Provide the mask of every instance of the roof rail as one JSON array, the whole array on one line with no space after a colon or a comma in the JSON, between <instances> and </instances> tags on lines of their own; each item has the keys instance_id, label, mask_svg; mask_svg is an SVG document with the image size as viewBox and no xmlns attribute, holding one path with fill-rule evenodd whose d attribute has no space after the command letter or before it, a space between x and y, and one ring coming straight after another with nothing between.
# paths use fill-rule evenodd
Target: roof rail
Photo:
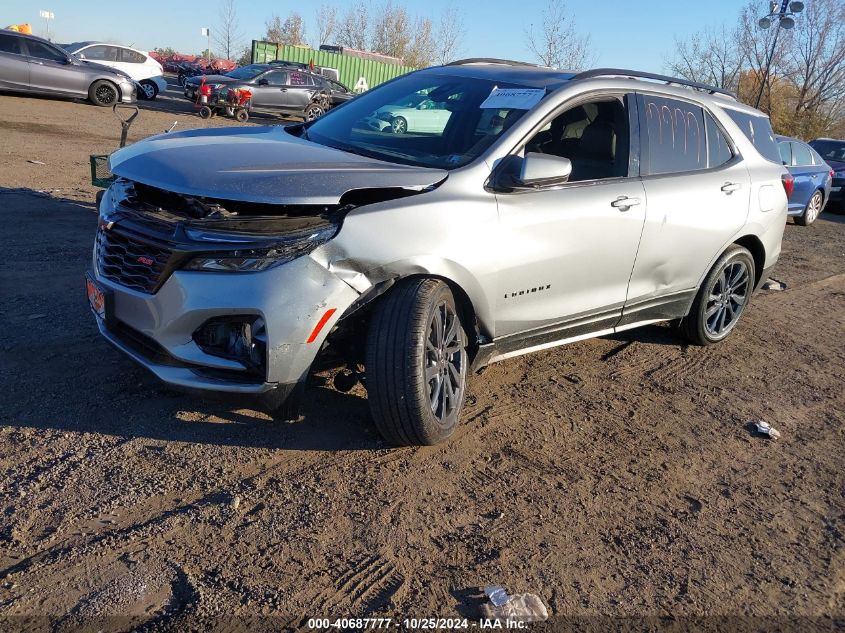
<instances>
[{"instance_id":1,"label":"roof rail","mask_svg":"<svg viewBox=\"0 0 845 633\"><path fill-rule=\"evenodd\" d=\"M530 67L536 68L541 66L532 63L494 58L468 58L466 59L458 60L447 63L445 66L457 66L473 64L495 64L515 66Z\"/></svg>"},{"instance_id":2,"label":"roof rail","mask_svg":"<svg viewBox=\"0 0 845 633\"><path fill-rule=\"evenodd\" d=\"M705 91L711 94L721 94L737 100L736 94L726 89L684 79L653 73L622 69L608 68L600 68L582 72L577 74L571 78L572 81L598 77L619 76L626 77L647 79L684 86L699 90Z\"/></svg>"}]
</instances>

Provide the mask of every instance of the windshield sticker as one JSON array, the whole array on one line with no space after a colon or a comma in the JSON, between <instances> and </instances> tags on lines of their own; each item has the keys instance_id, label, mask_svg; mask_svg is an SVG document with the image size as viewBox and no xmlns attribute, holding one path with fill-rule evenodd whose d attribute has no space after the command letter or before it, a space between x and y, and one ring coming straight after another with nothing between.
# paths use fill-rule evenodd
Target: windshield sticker
<instances>
[{"instance_id":1,"label":"windshield sticker","mask_svg":"<svg viewBox=\"0 0 845 633\"><path fill-rule=\"evenodd\" d=\"M479 107L483 109L493 109L497 108L508 109L529 110L535 106L545 95L545 89L506 89L494 88L491 93Z\"/></svg>"}]
</instances>

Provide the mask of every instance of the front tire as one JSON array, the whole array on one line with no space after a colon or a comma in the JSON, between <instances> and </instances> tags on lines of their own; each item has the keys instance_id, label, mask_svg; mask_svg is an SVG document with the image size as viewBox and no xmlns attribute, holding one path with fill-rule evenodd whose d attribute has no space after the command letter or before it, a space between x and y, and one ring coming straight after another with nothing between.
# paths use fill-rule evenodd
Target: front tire
<instances>
[{"instance_id":1,"label":"front tire","mask_svg":"<svg viewBox=\"0 0 845 633\"><path fill-rule=\"evenodd\" d=\"M155 82L148 80L142 80L139 84L141 89L138 94L143 99L152 101L156 99L159 91L158 87Z\"/></svg>"},{"instance_id":2,"label":"front tire","mask_svg":"<svg viewBox=\"0 0 845 633\"><path fill-rule=\"evenodd\" d=\"M822 192L818 190L814 192L814 193L801 216L797 216L795 219L796 224L803 226L807 226L813 223L817 218L821 212L824 200Z\"/></svg>"},{"instance_id":3,"label":"front tire","mask_svg":"<svg viewBox=\"0 0 845 633\"><path fill-rule=\"evenodd\" d=\"M714 344L726 338L736 325L748 305L754 286L755 278L754 261L750 252L742 246L733 245L721 256L703 282L688 315L680 322L680 331L691 343L704 346Z\"/></svg>"},{"instance_id":4,"label":"front tire","mask_svg":"<svg viewBox=\"0 0 845 633\"><path fill-rule=\"evenodd\" d=\"M304 120L307 122L314 120L322 116L326 112L321 105L315 104L310 104L306 109L304 113Z\"/></svg>"},{"instance_id":5,"label":"front tire","mask_svg":"<svg viewBox=\"0 0 845 633\"><path fill-rule=\"evenodd\" d=\"M89 87L89 99L96 105L102 107L109 107L119 102L120 94L116 85L106 80L97 80Z\"/></svg>"},{"instance_id":6,"label":"front tire","mask_svg":"<svg viewBox=\"0 0 845 633\"><path fill-rule=\"evenodd\" d=\"M432 445L446 440L455 430L465 398L468 359L467 340L452 293L447 284L436 279L413 279L399 284L375 309L369 328L366 356L366 382L370 406L376 427L386 440L397 445Z\"/></svg>"},{"instance_id":7,"label":"front tire","mask_svg":"<svg viewBox=\"0 0 845 633\"><path fill-rule=\"evenodd\" d=\"M408 130L408 125L407 121L404 117L398 116L392 120L391 125L391 129L394 134L405 134Z\"/></svg>"}]
</instances>

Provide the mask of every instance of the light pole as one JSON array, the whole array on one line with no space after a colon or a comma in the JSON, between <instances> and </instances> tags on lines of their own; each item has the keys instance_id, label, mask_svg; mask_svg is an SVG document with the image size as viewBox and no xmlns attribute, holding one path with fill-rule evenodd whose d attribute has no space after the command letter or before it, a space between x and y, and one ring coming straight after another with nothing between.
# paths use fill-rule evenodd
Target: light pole
<instances>
[{"instance_id":1,"label":"light pole","mask_svg":"<svg viewBox=\"0 0 845 633\"><path fill-rule=\"evenodd\" d=\"M207 38L207 46L206 53L207 61L210 61L210 54L211 56L210 47L210 28L206 27L201 27L201 34Z\"/></svg>"},{"instance_id":2,"label":"light pole","mask_svg":"<svg viewBox=\"0 0 845 633\"><path fill-rule=\"evenodd\" d=\"M768 83L771 64L777 43L779 33L781 28L788 30L792 29L795 25L795 21L794 16L801 12L805 7L804 2L799 1L781 0L779 8L777 1L773 1L770 5L770 13L759 20L758 23L761 29L769 29L776 20L775 33L772 45L767 58L765 73L759 89L755 104L755 108L759 108L760 103L765 85Z\"/></svg>"},{"instance_id":3,"label":"light pole","mask_svg":"<svg viewBox=\"0 0 845 633\"><path fill-rule=\"evenodd\" d=\"M44 39L50 40L49 29L49 24L50 20L54 19L54 12L45 10L40 10L40 17L45 18L46 28L46 38Z\"/></svg>"}]
</instances>

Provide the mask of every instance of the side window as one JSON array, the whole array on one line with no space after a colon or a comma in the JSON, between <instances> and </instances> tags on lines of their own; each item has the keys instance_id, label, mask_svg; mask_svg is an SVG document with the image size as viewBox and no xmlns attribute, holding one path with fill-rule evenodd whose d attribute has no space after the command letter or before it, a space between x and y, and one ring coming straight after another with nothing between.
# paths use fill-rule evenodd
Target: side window
<instances>
[{"instance_id":1,"label":"side window","mask_svg":"<svg viewBox=\"0 0 845 633\"><path fill-rule=\"evenodd\" d=\"M95 45L84 49L81 52L85 59L99 61L115 62L119 60L119 51L116 47L101 45Z\"/></svg>"},{"instance_id":2,"label":"side window","mask_svg":"<svg viewBox=\"0 0 845 633\"><path fill-rule=\"evenodd\" d=\"M778 147L781 160L784 165L791 165L792 159L792 154L791 143L786 141L778 143Z\"/></svg>"},{"instance_id":3,"label":"side window","mask_svg":"<svg viewBox=\"0 0 845 633\"><path fill-rule=\"evenodd\" d=\"M708 159L706 149L704 114L702 107L681 101L649 95L640 95L641 118L647 139L644 145L646 152L645 158L649 174L662 174L700 170L707 168Z\"/></svg>"},{"instance_id":4,"label":"side window","mask_svg":"<svg viewBox=\"0 0 845 633\"><path fill-rule=\"evenodd\" d=\"M621 98L608 98L582 104L566 110L544 126L526 144L525 151L554 155L569 158L572 164L571 182L628 176L630 137L628 111ZM485 127L495 128L506 127L508 112L494 111L492 118L484 122Z\"/></svg>"},{"instance_id":5,"label":"side window","mask_svg":"<svg viewBox=\"0 0 845 633\"><path fill-rule=\"evenodd\" d=\"M754 115L744 112L737 111L729 108L724 108L724 110L763 157L772 162L781 164L780 154L774 136L769 119L764 115Z\"/></svg>"},{"instance_id":6,"label":"side window","mask_svg":"<svg viewBox=\"0 0 845 633\"><path fill-rule=\"evenodd\" d=\"M792 164L796 166L809 166L813 164L812 156L808 147L800 143L792 143Z\"/></svg>"},{"instance_id":7,"label":"side window","mask_svg":"<svg viewBox=\"0 0 845 633\"><path fill-rule=\"evenodd\" d=\"M290 81L289 85L294 86L313 86L313 81L309 75L298 71L292 71L290 74Z\"/></svg>"},{"instance_id":8,"label":"side window","mask_svg":"<svg viewBox=\"0 0 845 633\"><path fill-rule=\"evenodd\" d=\"M120 49L121 58L121 62L142 64L146 62L146 57L142 54L132 50L123 48L124 49Z\"/></svg>"},{"instance_id":9,"label":"side window","mask_svg":"<svg viewBox=\"0 0 845 633\"><path fill-rule=\"evenodd\" d=\"M27 45L30 56L35 58L59 62L64 62L67 58L67 54L54 47L35 40L27 40Z\"/></svg>"},{"instance_id":10,"label":"side window","mask_svg":"<svg viewBox=\"0 0 845 633\"><path fill-rule=\"evenodd\" d=\"M708 168L713 168L721 166L733 158L733 153L729 144L722 130L710 114L705 112L706 137L707 143Z\"/></svg>"},{"instance_id":11,"label":"side window","mask_svg":"<svg viewBox=\"0 0 845 633\"><path fill-rule=\"evenodd\" d=\"M268 86L283 86L287 85L287 73L284 71L273 71L267 73L260 78L267 81Z\"/></svg>"},{"instance_id":12,"label":"side window","mask_svg":"<svg viewBox=\"0 0 845 633\"><path fill-rule=\"evenodd\" d=\"M20 42L20 38L16 36L2 33L0 33L0 53L9 53L19 55L23 54L22 48Z\"/></svg>"}]
</instances>

